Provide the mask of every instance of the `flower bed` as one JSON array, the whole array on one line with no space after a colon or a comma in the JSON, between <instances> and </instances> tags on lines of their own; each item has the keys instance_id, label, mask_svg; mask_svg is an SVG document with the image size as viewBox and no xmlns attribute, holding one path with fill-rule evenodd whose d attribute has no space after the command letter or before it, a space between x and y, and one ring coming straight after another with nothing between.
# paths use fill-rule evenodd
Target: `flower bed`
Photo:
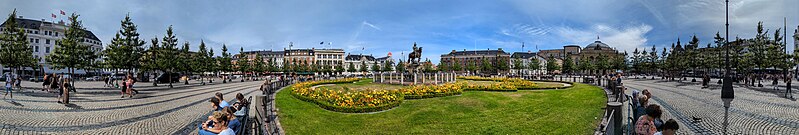
<instances>
[{"instance_id":1,"label":"flower bed","mask_svg":"<svg viewBox=\"0 0 799 135\"><path fill-rule=\"evenodd\" d=\"M292 86L293 90L291 94L295 97L299 99L317 104L321 107L332 111L352 113L371 112L385 110L398 106L403 99L402 93L397 90L369 90L354 92L345 92L323 88L312 89L311 87L317 85L326 84L349 83L355 82L361 80L356 78L347 78L347 79L316 81L298 83Z\"/></svg>"},{"instance_id":2,"label":"flower bed","mask_svg":"<svg viewBox=\"0 0 799 135\"><path fill-rule=\"evenodd\" d=\"M458 95L462 93L462 85L458 84L457 84L447 83L449 84L437 85L418 85L407 87L399 90L404 94L404 99L421 99L426 98L441 97L454 95Z\"/></svg>"},{"instance_id":3,"label":"flower bed","mask_svg":"<svg viewBox=\"0 0 799 135\"><path fill-rule=\"evenodd\" d=\"M542 87L531 81L515 78L488 78L473 76L467 76L463 77L458 77L458 79L478 81L488 81L501 82L499 83L487 86L481 85L467 84L464 86L465 90L491 91L508 91L527 90L550 89L562 89L568 87Z\"/></svg>"}]
</instances>

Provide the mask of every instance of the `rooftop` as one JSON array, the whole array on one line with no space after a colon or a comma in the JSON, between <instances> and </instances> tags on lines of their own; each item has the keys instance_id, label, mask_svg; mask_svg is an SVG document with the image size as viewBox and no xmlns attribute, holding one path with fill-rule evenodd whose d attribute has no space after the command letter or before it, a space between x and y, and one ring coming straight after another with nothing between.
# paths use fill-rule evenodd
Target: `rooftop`
<instances>
[{"instance_id":1,"label":"rooftop","mask_svg":"<svg viewBox=\"0 0 799 135\"><path fill-rule=\"evenodd\" d=\"M55 24L51 22L45 22L47 21L29 19L21 18L17 18L17 25L23 28L32 29L36 29L38 30L43 23L46 24L51 24L58 25L66 27L68 27L63 24ZM85 37L94 40L101 41L95 34L90 31L83 29L84 34L85 32ZM6 22L2 22L4 23L0 25L0 27L4 27L6 26Z\"/></svg>"}]
</instances>

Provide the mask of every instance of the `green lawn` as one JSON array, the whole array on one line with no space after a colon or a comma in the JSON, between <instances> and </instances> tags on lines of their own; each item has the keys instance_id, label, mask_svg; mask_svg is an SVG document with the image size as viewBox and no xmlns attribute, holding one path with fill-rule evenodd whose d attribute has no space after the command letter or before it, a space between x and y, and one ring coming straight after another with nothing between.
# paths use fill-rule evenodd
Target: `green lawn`
<instances>
[{"instance_id":1,"label":"green lawn","mask_svg":"<svg viewBox=\"0 0 799 135\"><path fill-rule=\"evenodd\" d=\"M282 126L287 134L591 134L599 121L594 117L600 117L606 100L603 91L597 87L583 84L575 83L575 87L563 90L502 92L466 91L460 96L454 96L414 100L406 100L398 107L387 111L367 114L347 114L325 110L311 103L298 100L290 95L290 89L284 89L278 93L276 101Z\"/></svg>"},{"instance_id":2,"label":"green lawn","mask_svg":"<svg viewBox=\"0 0 799 135\"><path fill-rule=\"evenodd\" d=\"M348 90L359 91L371 89L374 90L392 90L401 88L406 86L400 85L384 84L376 83L372 83L373 79L362 79L357 82L353 83L339 84L334 84L327 86L321 86L319 87L326 88L337 90L346 91L345 87L350 89Z\"/></svg>"}]
</instances>

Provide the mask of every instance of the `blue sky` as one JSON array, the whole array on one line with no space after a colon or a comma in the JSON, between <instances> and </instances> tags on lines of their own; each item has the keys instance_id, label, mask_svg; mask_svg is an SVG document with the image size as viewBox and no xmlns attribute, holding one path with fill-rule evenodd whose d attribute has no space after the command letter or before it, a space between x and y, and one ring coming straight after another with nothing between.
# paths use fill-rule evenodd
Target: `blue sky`
<instances>
[{"instance_id":1,"label":"blue sky","mask_svg":"<svg viewBox=\"0 0 799 135\"><path fill-rule=\"evenodd\" d=\"M241 46L248 50L284 49L292 41L295 48L341 48L353 54L370 54L384 56L391 51L395 58L408 53L413 42L424 48L423 57L438 63L440 55L454 50L493 49L501 48L508 52L542 49L553 49L572 44L583 46L593 42L599 36L602 41L620 50L631 50L656 45L659 49L674 42L678 37L686 40L695 34L700 37L701 44L712 43L712 36L718 31L724 33L724 9L723 0L530 0L497 0L493 1L477 0L452 1L448 0L294 0L266 0L208 1L176 0L172 1L152 0L0 0L0 14L8 15L14 7L24 18L55 20L67 19L60 15L55 19L50 18L51 13L58 14L59 10L81 14L84 25L107 44L120 26L119 22L129 12L143 38L163 37L168 26L172 24L180 42L188 41L195 47L203 39L218 55L222 44L226 44L236 54ZM789 5L799 5L799 0L730 0L730 35L748 38L754 36L756 23L762 20L770 32L783 27L783 17L787 17L789 35L799 26L799 8ZM520 48L523 41L526 48ZM324 46L319 42L326 42Z\"/></svg>"}]
</instances>

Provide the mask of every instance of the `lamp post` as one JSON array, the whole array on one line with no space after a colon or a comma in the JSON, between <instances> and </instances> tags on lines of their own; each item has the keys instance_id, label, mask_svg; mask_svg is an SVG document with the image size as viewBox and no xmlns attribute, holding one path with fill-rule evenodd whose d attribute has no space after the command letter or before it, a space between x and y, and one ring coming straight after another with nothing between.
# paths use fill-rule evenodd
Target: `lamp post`
<instances>
[{"instance_id":1,"label":"lamp post","mask_svg":"<svg viewBox=\"0 0 799 135\"><path fill-rule=\"evenodd\" d=\"M730 46L729 45L729 0L725 0L726 12L726 21L725 28L726 35L725 42L726 49L725 60L725 76L723 82L721 97L724 104L725 112L723 125L724 131L723 133L726 135L727 133L727 128L729 124L728 119L728 115L729 109L734 98L734 92L731 79L732 74L730 72L729 51Z\"/></svg>"}]
</instances>

